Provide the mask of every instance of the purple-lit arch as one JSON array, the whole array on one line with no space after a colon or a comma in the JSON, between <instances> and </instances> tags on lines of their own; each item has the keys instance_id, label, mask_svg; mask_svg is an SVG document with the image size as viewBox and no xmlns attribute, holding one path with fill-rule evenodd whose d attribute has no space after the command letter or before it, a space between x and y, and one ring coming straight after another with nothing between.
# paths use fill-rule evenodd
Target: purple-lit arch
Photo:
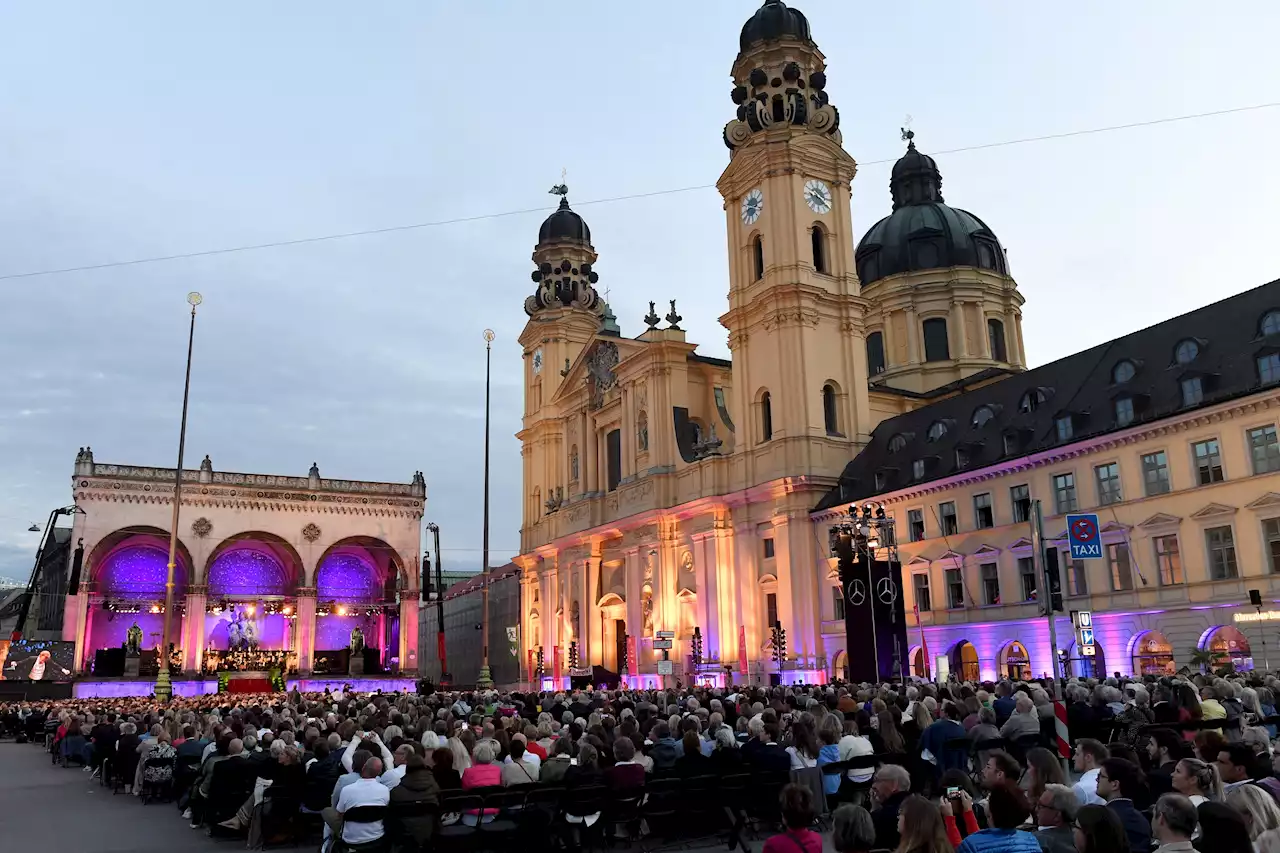
<instances>
[{"instance_id":1,"label":"purple-lit arch","mask_svg":"<svg viewBox=\"0 0 1280 853\"><path fill-rule=\"evenodd\" d=\"M1136 676L1149 674L1158 675L1175 675L1176 669L1172 645L1161 632L1154 630L1144 630L1134 636L1130 642L1128 652L1132 662L1132 673Z\"/></svg>"},{"instance_id":2,"label":"purple-lit arch","mask_svg":"<svg viewBox=\"0 0 1280 853\"><path fill-rule=\"evenodd\" d=\"M136 599L164 599L167 573L169 538L167 532L154 527L131 527L115 531L102 539L91 551L89 557L89 575L94 585L94 591L105 597ZM179 541L176 556L174 578L176 595L184 595L190 574L191 559L186 547Z\"/></svg>"},{"instance_id":3,"label":"purple-lit arch","mask_svg":"<svg viewBox=\"0 0 1280 853\"><path fill-rule=\"evenodd\" d=\"M316 564L314 584L319 598L354 603L373 603L393 601L399 584L406 590L414 586L406 572L400 556L390 544L376 537L352 536L335 542L325 551Z\"/></svg>"},{"instance_id":4,"label":"purple-lit arch","mask_svg":"<svg viewBox=\"0 0 1280 853\"><path fill-rule=\"evenodd\" d=\"M1212 626L1202 634L1198 648L1226 656L1237 670L1249 670L1253 668L1253 661L1250 642L1246 636L1233 625L1224 625L1220 626Z\"/></svg>"},{"instance_id":5,"label":"purple-lit arch","mask_svg":"<svg viewBox=\"0 0 1280 853\"><path fill-rule=\"evenodd\" d=\"M278 536L263 532L247 532L230 537L222 542L210 556L206 565L205 578L209 597L286 596L294 594L302 573L302 561L293 547Z\"/></svg>"},{"instance_id":6,"label":"purple-lit arch","mask_svg":"<svg viewBox=\"0 0 1280 853\"><path fill-rule=\"evenodd\" d=\"M948 653L951 672L957 676L959 680L977 682L981 680L981 671L979 655L976 646L967 639L961 639L950 648Z\"/></svg>"}]
</instances>

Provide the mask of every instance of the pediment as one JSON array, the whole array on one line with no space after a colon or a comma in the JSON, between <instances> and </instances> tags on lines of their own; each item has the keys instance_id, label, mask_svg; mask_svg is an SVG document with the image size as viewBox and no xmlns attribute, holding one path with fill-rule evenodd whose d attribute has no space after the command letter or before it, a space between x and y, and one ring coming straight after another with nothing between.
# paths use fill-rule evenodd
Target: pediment
<instances>
[{"instance_id":1,"label":"pediment","mask_svg":"<svg viewBox=\"0 0 1280 853\"><path fill-rule=\"evenodd\" d=\"M1273 492L1267 492L1267 493L1251 502L1246 504L1246 508L1253 509L1268 509L1274 507L1280 506L1280 494Z\"/></svg>"},{"instance_id":2,"label":"pediment","mask_svg":"<svg viewBox=\"0 0 1280 853\"><path fill-rule=\"evenodd\" d=\"M997 556L1002 550L985 542L973 552L972 556L976 557L991 556Z\"/></svg>"},{"instance_id":3,"label":"pediment","mask_svg":"<svg viewBox=\"0 0 1280 853\"><path fill-rule=\"evenodd\" d=\"M1065 528L1055 535L1046 537L1047 541L1056 542L1066 541L1067 537L1067 532Z\"/></svg>"},{"instance_id":4,"label":"pediment","mask_svg":"<svg viewBox=\"0 0 1280 853\"><path fill-rule=\"evenodd\" d=\"M643 349L646 343L608 335L599 335L583 348L569 368L557 390L549 402L561 402L586 388L593 378L593 372L613 375L621 361ZM547 364L543 369L560 371L563 367ZM601 350L601 356L595 354Z\"/></svg>"},{"instance_id":5,"label":"pediment","mask_svg":"<svg viewBox=\"0 0 1280 853\"><path fill-rule=\"evenodd\" d=\"M1136 525L1141 528L1153 528L1177 526L1182 521L1181 517L1175 516L1165 513L1158 512Z\"/></svg>"},{"instance_id":6,"label":"pediment","mask_svg":"<svg viewBox=\"0 0 1280 853\"><path fill-rule=\"evenodd\" d=\"M695 592L684 586L678 593L676 597L680 600L696 600L697 596Z\"/></svg>"},{"instance_id":7,"label":"pediment","mask_svg":"<svg viewBox=\"0 0 1280 853\"><path fill-rule=\"evenodd\" d=\"M1113 533L1125 533L1131 528L1116 521L1112 521L1101 525L1100 533L1104 534Z\"/></svg>"},{"instance_id":8,"label":"pediment","mask_svg":"<svg viewBox=\"0 0 1280 853\"><path fill-rule=\"evenodd\" d=\"M907 562L907 566L929 566L932 561L922 555L917 555Z\"/></svg>"},{"instance_id":9,"label":"pediment","mask_svg":"<svg viewBox=\"0 0 1280 853\"><path fill-rule=\"evenodd\" d=\"M1020 537L1020 538L1011 543L1007 546L1008 550L1013 551L1024 550L1028 550L1032 549L1033 545L1030 539L1026 537Z\"/></svg>"},{"instance_id":10,"label":"pediment","mask_svg":"<svg viewBox=\"0 0 1280 853\"><path fill-rule=\"evenodd\" d=\"M1238 508L1217 503L1210 503L1190 515L1191 518L1198 520L1234 514Z\"/></svg>"},{"instance_id":11,"label":"pediment","mask_svg":"<svg viewBox=\"0 0 1280 853\"><path fill-rule=\"evenodd\" d=\"M936 559L936 561L946 561L950 560L954 561L961 562L965 559L965 555L959 553L952 550L947 550Z\"/></svg>"}]
</instances>

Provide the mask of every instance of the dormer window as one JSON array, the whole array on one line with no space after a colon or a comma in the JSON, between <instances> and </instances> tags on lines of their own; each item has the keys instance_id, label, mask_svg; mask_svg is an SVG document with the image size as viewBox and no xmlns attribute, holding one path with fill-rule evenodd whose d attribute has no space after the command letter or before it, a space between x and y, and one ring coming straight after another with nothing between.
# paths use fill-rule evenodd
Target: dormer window
<instances>
[{"instance_id":1,"label":"dormer window","mask_svg":"<svg viewBox=\"0 0 1280 853\"><path fill-rule=\"evenodd\" d=\"M970 455L968 449L963 447L957 447L955 451L955 460L957 468L966 468L970 463Z\"/></svg>"},{"instance_id":2,"label":"dormer window","mask_svg":"<svg viewBox=\"0 0 1280 853\"><path fill-rule=\"evenodd\" d=\"M913 460L912 467L912 475L915 480L920 480L924 478L925 472L925 461L922 459Z\"/></svg>"},{"instance_id":3,"label":"dormer window","mask_svg":"<svg viewBox=\"0 0 1280 853\"><path fill-rule=\"evenodd\" d=\"M874 477L875 487L877 491L884 491L887 481L887 472L883 471L876 471Z\"/></svg>"},{"instance_id":4,"label":"dormer window","mask_svg":"<svg viewBox=\"0 0 1280 853\"><path fill-rule=\"evenodd\" d=\"M1018 447L1018 437L1016 433L1006 433L1003 437L1003 450L1006 455L1010 455L1016 452Z\"/></svg>"},{"instance_id":5,"label":"dormer window","mask_svg":"<svg viewBox=\"0 0 1280 853\"><path fill-rule=\"evenodd\" d=\"M891 437L888 443L888 448L890 452L895 453L901 451L907 445L908 441L907 437L903 434L899 433Z\"/></svg>"},{"instance_id":6,"label":"dormer window","mask_svg":"<svg viewBox=\"0 0 1280 853\"><path fill-rule=\"evenodd\" d=\"M1074 420L1071 414L1064 414L1055 419L1055 429L1058 442L1063 442L1071 440L1074 436Z\"/></svg>"},{"instance_id":7,"label":"dormer window","mask_svg":"<svg viewBox=\"0 0 1280 853\"><path fill-rule=\"evenodd\" d=\"M1180 365L1188 365L1200 355L1200 348L1199 344L1196 340L1188 338L1183 340L1176 345L1174 354L1176 363Z\"/></svg>"},{"instance_id":8,"label":"dormer window","mask_svg":"<svg viewBox=\"0 0 1280 853\"><path fill-rule=\"evenodd\" d=\"M1196 405L1202 402L1204 397L1204 391L1202 377L1197 375L1195 376L1189 376L1181 380L1180 385L1182 403L1183 407Z\"/></svg>"},{"instance_id":9,"label":"dormer window","mask_svg":"<svg viewBox=\"0 0 1280 853\"><path fill-rule=\"evenodd\" d=\"M948 428L945 421L939 420L932 423L928 429L927 434L927 440L931 442L937 441L947 434Z\"/></svg>"},{"instance_id":10,"label":"dormer window","mask_svg":"<svg viewBox=\"0 0 1280 853\"><path fill-rule=\"evenodd\" d=\"M1048 396L1044 388L1035 388L1026 392L1021 399L1019 405L1019 411L1022 413L1028 413L1036 411L1041 405L1047 401Z\"/></svg>"},{"instance_id":11,"label":"dormer window","mask_svg":"<svg viewBox=\"0 0 1280 853\"><path fill-rule=\"evenodd\" d=\"M1280 310L1269 310L1261 319L1259 326L1259 331L1262 336L1280 335Z\"/></svg>"},{"instance_id":12,"label":"dormer window","mask_svg":"<svg viewBox=\"0 0 1280 853\"><path fill-rule=\"evenodd\" d=\"M1121 361L1114 366L1112 373L1112 380L1114 384L1123 384L1128 382L1136 375L1136 365L1131 361L1126 359Z\"/></svg>"},{"instance_id":13,"label":"dormer window","mask_svg":"<svg viewBox=\"0 0 1280 853\"><path fill-rule=\"evenodd\" d=\"M994 418L995 413L991 406L987 405L982 405L975 409L972 418L972 425L977 428L981 428Z\"/></svg>"},{"instance_id":14,"label":"dormer window","mask_svg":"<svg viewBox=\"0 0 1280 853\"><path fill-rule=\"evenodd\" d=\"M1118 426L1127 426L1133 422L1135 415L1134 398L1126 396L1115 400L1114 407L1115 419Z\"/></svg>"}]
</instances>

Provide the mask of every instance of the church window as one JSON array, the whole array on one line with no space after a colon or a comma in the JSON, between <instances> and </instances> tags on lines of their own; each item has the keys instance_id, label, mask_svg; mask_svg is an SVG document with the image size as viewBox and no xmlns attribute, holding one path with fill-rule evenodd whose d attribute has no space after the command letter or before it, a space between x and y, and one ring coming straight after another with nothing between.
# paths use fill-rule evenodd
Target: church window
<instances>
[{"instance_id":1,"label":"church window","mask_svg":"<svg viewBox=\"0 0 1280 853\"><path fill-rule=\"evenodd\" d=\"M1270 310L1262 318L1260 322L1260 331L1263 336L1267 336L1280 334L1280 310Z\"/></svg>"},{"instance_id":2,"label":"church window","mask_svg":"<svg viewBox=\"0 0 1280 853\"><path fill-rule=\"evenodd\" d=\"M829 383L823 386L822 397L825 429L828 435L839 435L838 429L837 406L837 397L835 388Z\"/></svg>"},{"instance_id":3,"label":"church window","mask_svg":"<svg viewBox=\"0 0 1280 853\"><path fill-rule=\"evenodd\" d=\"M924 348L926 361L944 361L950 359L947 329L947 323L945 318L931 318L923 321Z\"/></svg>"},{"instance_id":4,"label":"church window","mask_svg":"<svg viewBox=\"0 0 1280 853\"><path fill-rule=\"evenodd\" d=\"M815 224L811 229L812 258L814 267L817 272L824 273L828 273L826 253L826 239L825 234L821 226Z\"/></svg>"},{"instance_id":5,"label":"church window","mask_svg":"<svg viewBox=\"0 0 1280 853\"><path fill-rule=\"evenodd\" d=\"M1007 355L1006 342L1003 323L997 319L989 319L987 323L990 355L993 360L1000 361L1007 361Z\"/></svg>"},{"instance_id":6,"label":"church window","mask_svg":"<svg viewBox=\"0 0 1280 853\"><path fill-rule=\"evenodd\" d=\"M1126 359L1117 363L1113 369L1112 378L1114 384L1122 384L1131 380L1136 373L1136 368L1133 362Z\"/></svg>"},{"instance_id":7,"label":"church window","mask_svg":"<svg viewBox=\"0 0 1280 853\"><path fill-rule=\"evenodd\" d=\"M771 407L771 397L770 392L766 391L762 394L760 403L761 425L761 433L763 441L770 441L773 436L772 416Z\"/></svg>"},{"instance_id":8,"label":"church window","mask_svg":"<svg viewBox=\"0 0 1280 853\"><path fill-rule=\"evenodd\" d=\"M885 371L885 354L882 333L877 331L868 335L866 341L868 372L872 377Z\"/></svg>"},{"instance_id":9,"label":"church window","mask_svg":"<svg viewBox=\"0 0 1280 853\"><path fill-rule=\"evenodd\" d=\"M758 235L753 238L752 245L752 249L754 280L758 281L763 279L764 269L763 240L761 236Z\"/></svg>"},{"instance_id":10,"label":"church window","mask_svg":"<svg viewBox=\"0 0 1280 853\"><path fill-rule=\"evenodd\" d=\"M977 264L979 268L997 271L999 271L998 254L998 250L991 242L983 240L976 240L975 243L977 251Z\"/></svg>"},{"instance_id":11,"label":"church window","mask_svg":"<svg viewBox=\"0 0 1280 853\"><path fill-rule=\"evenodd\" d=\"M607 490L612 491L617 489L621 479L621 431L617 429L607 432L606 437L607 481Z\"/></svg>"}]
</instances>

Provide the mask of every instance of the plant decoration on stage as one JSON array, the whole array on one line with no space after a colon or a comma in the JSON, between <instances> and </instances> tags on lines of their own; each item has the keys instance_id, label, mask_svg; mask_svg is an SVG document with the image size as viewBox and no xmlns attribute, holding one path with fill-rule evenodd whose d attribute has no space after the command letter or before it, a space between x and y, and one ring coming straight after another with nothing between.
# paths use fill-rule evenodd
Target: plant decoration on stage
<instances>
[{"instance_id":1,"label":"plant decoration on stage","mask_svg":"<svg viewBox=\"0 0 1280 853\"><path fill-rule=\"evenodd\" d=\"M233 650L253 650L257 648L258 642L255 624L244 610L238 610L228 626L229 648Z\"/></svg>"}]
</instances>

